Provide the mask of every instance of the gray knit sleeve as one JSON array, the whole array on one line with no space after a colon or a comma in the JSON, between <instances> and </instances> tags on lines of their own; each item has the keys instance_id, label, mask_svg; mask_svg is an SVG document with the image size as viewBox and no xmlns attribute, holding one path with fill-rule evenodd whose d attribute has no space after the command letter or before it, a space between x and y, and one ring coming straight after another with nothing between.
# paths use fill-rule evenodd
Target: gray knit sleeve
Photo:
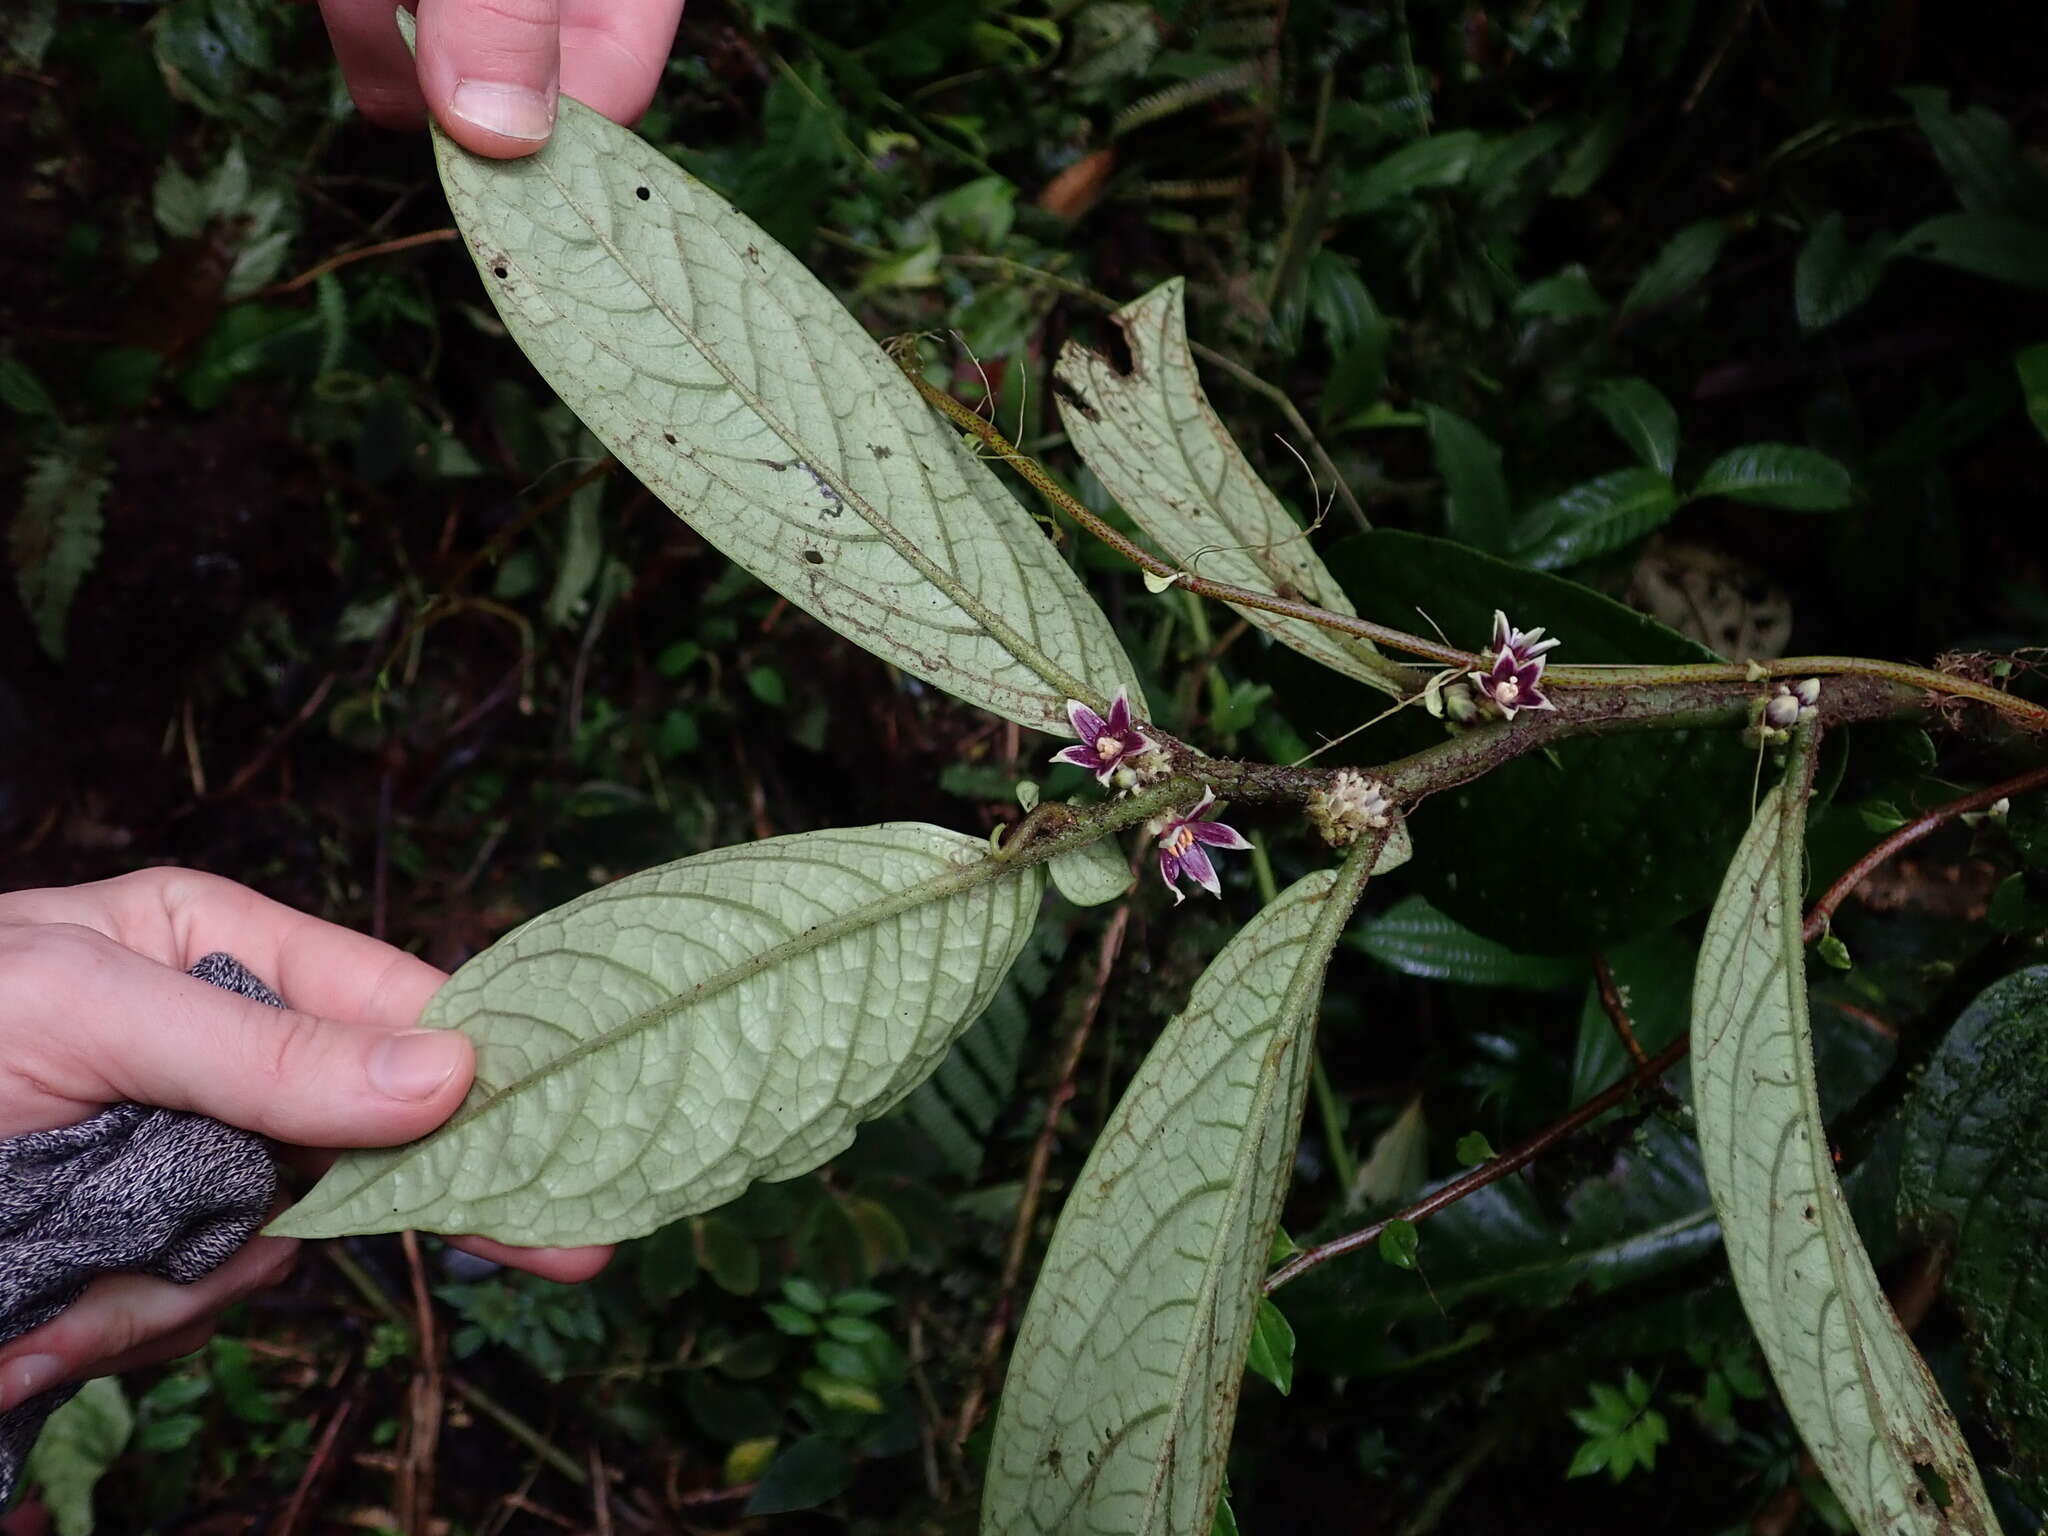
<instances>
[{"instance_id":1,"label":"gray knit sleeve","mask_svg":"<svg viewBox=\"0 0 2048 1536\"><path fill-rule=\"evenodd\" d=\"M0 1140L0 1345L48 1321L75 1300L90 1280L107 1273L137 1272L184 1284L199 1280L228 1259L259 1229L276 1194L276 1173L263 1138L196 1114L123 1103L73 1126ZM49 1414L77 1390L68 1386L47 1391L0 1415L0 1510L15 1492L23 1462ZM229 955L216 952L192 967L191 975L273 1007L284 1008L284 1000Z\"/></svg>"}]
</instances>

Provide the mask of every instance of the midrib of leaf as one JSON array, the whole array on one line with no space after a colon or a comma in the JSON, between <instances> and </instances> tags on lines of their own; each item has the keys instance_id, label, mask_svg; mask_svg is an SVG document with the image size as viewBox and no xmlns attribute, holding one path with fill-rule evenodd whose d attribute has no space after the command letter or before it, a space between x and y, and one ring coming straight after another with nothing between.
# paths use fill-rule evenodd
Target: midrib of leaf
<instances>
[{"instance_id":1,"label":"midrib of leaf","mask_svg":"<svg viewBox=\"0 0 2048 1536\"><path fill-rule=\"evenodd\" d=\"M1048 839L1007 857L990 855L897 892L873 904L826 921L747 957L654 1007L642 1010L607 1030L580 1041L528 1073L501 1086L474 1104L466 1104L433 1132L406 1146L407 1159L425 1154L432 1146L493 1111L502 1101L521 1094L588 1057L656 1027L767 970L930 903L941 901L1032 867L1158 811L1163 800L1156 793L1119 802L1105 821L1085 838ZM379 1169L325 1204L336 1207L386 1179L397 1162Z\"/></svg>"},{"instance_id":2,"label":"midrib of leaf","mask_svg":"<svg viewBox=\"0 0 2048 1536\"><path fill-rule=\"evenodd\" d=\"M852 486L837 474L736 375L722 356L651 286L593 218L544 156L538 166L595 240L646 297L652 307L705 359L731 391L797 455L805 467L846 505L854 507L890 548L945 594L993 638L1049 686L1102 711L1109 701L1056 663L994 613L949 572L935 562ZM714 234L732 250L722 231L706 230ZM815 367L815 359L805 350L806 363Z\"/></svg>"},{"instance_id":3,"label":"midrib of leaf","mask_svg":"<svg viewBox=\"0 0 2048 1536\"><path fill-rule=\"evenodd\" d=\"M1908 1500L1922 1487L1913 1449L1944 1478L1950 1507L1937 1511L1922 1494L1923 1523L1886 1529L1990 1535L1997 1529L1965 1443L1924 1365L1884 1298L1835 1175L1822 1123L1806 1003L1803 910L1805 807L1815 772L1817 736L1802 732L1782 783L1767 795L1729 873L1730 887L1746 877L1761 850L1765 867L1738 928L1746 945L1761 925L1771 946L1770 959L1746 1011L1702 1035L1702 1029L1732 972L1710 977L1703 965L1695 1001L1696 1084L1731 1029L1740 1041L1775 1000L1786 1008L1792 1041L1792 1087L1802 1101L1801 1116L1788 1124L1774 1155L1770 1189L1795 1129L1807 1128L1806 1171L1814 1196L1812 1217L1829 1259L1828 1293L1814 1316L1823 1320L1831 1307L1840 1307L1856 1378L1871 1414L1872 1446L1854 1447L1829 1406L1826 1422L1812 1426L1805 1411L1816 1397L1833 1398L1822 1380L1786 1380L1787 1370L1803 1364L1778 1348L1784 1334L1774 1310L1803 1300L1771 1284L1761 1296L1737 1286L1796 1425L1837 1495L1860 1525L1881 1514L1911 1520L1915 1509L1887 1510L1876 1502L1880 1482L1871 1472L1872 1451L1885 1460L1893 1486ZM1731 1212L1729 1206L1738 1185L1736 1140L1732 1132L1725 1152L1727 1188L1714 1178L1724 1154L1706 1147L1716 1117L1702 1114L1703 1162L1725 1239L1746 1241L1756 1220L1767 1243L1766 1272L1778 1248L1772 1210ZM1921 1400L1903 1402L1872 1365L1875 1354L1897 1352ZM1945 1437L1950 1444L1903 1445L1900 1438L1922 1426L1898 1421L1901 1410ZM1861 1272L1879 1323L1872 1328L1849 1289ZM1826 1375L1825 1342L1816 1334L1816 1362ZM1749 1273L1731 1251L1731 1265L1740 1283ZM1736 987L1741 987L1739 952L1731 958ZM1710 943L1721 916L1719 904L1709 923ZM1845 1458L1860 1450L1863 1465L1851 1469Z\"/></svg>"}]
</instances>

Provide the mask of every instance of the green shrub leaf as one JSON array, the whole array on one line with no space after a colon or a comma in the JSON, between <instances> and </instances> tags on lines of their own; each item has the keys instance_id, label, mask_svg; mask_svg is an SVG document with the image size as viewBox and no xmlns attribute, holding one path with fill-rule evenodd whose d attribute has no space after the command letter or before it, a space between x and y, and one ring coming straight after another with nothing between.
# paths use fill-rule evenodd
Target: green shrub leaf
<instances>
[{"instance_id":1,"label":"green shrub leaf","mask_svg":"<svg viewBox=\"0 0 2048 1536\"><path fill-rule=\"evenodd\" d=\"M1591 402L1621 439L1649 467L1668 480L1675 468L1680 428L1675 411L1663 394L1646 380L1632 377L1605 380L1591 392Z\"/></svg>"},{"instance_id":2,"label":"green shrub leaf","mask_svg":"<svg viewBox=\"0 0 2048 1536\"><path fill-rule=\"evenodd\" d=\"M1269 1252L1294 1156L1322 975L1344 913L1333 906L1336 877L1321 871L1293 885L1242 929L1203 972L1184 1010L1162 1031L1075 1180L1017 1338L991 1447L982 1512L983 1533L1100 1530L1151 1536L1207 1530L1215 1509Z\"/></svg>"},{"instance_id":3,"label":"green shrub leaf","mask_svg":"<svg viewBox=\"0 0 2048 1536\"><path fill-rule=\"evenodd\" d=\"M1469 930L1430 905L1424 897L1413 894L1357 928L1349 941L1384 964L1403 974L1469 985L1537 990L1551 990L1577 984L1587 971L1584 963L1574 957L1518 954L1505 945Z\"/></svg>"},{"instance_id":4,"label":"green shrub leaf","mask_svg":"<svg viewBox=\"0 0 2048 1536\"><path fill-rule=\"evenodd\" d=\"M1678 231L1641 272L1622 303L1623 314L1658 308L1678 300L1700 283L1711 271L1731 230L1725 220L1714 219L1696 222Z\"/></svg>"},{"instance_id":5,"label":"green shrub leaf","mask_svg":"<svg viewBox=\"0 0 2048 1536\"><path fill-rule=\"evenodd\" d=\"M733 1198L754 1180L786 1178L821 1164L850 1142L858 1123L892 1106L924 1078L989 999L1030 932L1043 885L1036 870L1005 870L977 839L916 823L800 834L702 854L619 880L526 923L461 968L429 1003L421 1026L464 1029L478 1045L477 1080L461 1110L435 1134L402 1147L349 1153L271 1230L305 1238L412 1228L486 1235L529 1246L622 1241Z\"/></svg>"},{"instance_id":6,"label":"green shrub leaf","mask_svg":"<svg viewBox=\"0 0 2048 1536\"><path fill-rule=\"evenodd\" d=\"M1853 495L1853 484L1847 468L1828 456L1811 449L1786 444L1760 443L1732 449L1711 462L1694 489L1694 497L1716 496L1744 502L1799 511L1835 510L1848 505Z\"/></svg>"},{"instance_id":7,"label":"green shrub leaf","mask_svg":"<svg viewBox=\"0 0 2048 1536\"><path fill-rule=\"evenodd\" d=\"M1501 451L1496 444L1467 419L1436 405L1423 405L1438 469L1444 480L1447 494L1446 528L1453 539L1482 550L1497 551L1506 546L1510 530L1511 506L1508 489L1501 467Z\"/></svg>"},{"instance_id":8,"label":"green shrub leaf","mask_svg":"<svg viewBox=\"0 0 2048 1536\"><path fill-rule=\"evenodd\" d=\"M2048 289L2048 227L2026 220L1972 212L1958 212L1930 218L1901 236L1893 252L1926 259L2005 284L2035 290Z\"/></svg>"},{"instance_id":9,"label":"green shrub leaf","mask_svg":"<svg viewBox=\"0 0 2048 1536\"><path fill-rule=\"evenodd\" d=\"M2037 1507L2048 1504L2048 1307L2044 1307L2043 1235L2048 1233L2048 1125L2040 1111L2048 1095L2048 967L2035 967L1994 983L1963 1012L1930 1062L1906 1111L1899 1195L1901 1221L1954 1251L1943 1290L1967 1321L1973 1381L2000 1427L2026 1500Z\"/></svg>"},{"instance_id":10,"label":"green shrub leaf","mask_svg":"<svg viewBox=\"0 0 2048 1536\"><path fill-rule=\"evenodd\" d=\"M1833 211L1817 225L1800 250L1796 265L1794 286L1795 312L1801 329L1812 331L1831 325L1862 305L1876 291L1892 252L1893 240L1882 232L1860 246L1850 240L1842 213Z\"/></svg>"},{"instance_id":11,"label":"green shrub leaf","mask_svg":"<svg viewBox=\"0 0 2048 1536\"><path fill-rule=\"evenodd\" d=\"M116 1378L102 1377L87 1381L76 1394L53 1413L28 1456L25 1470L28 1483L39 1489L58 1536L92 1536L96 1525L94 1489L128 1444L135 1418Z\"/></svg>"},{"instance_id":12,"label":"green shrub leaf","mask_svg":"<svg viewBox=\"0 0 2048 1536\"><path fill-rule=\"evenodd\" d=\"M922 401L908 381L826 287L756 225L638 136L565 97L554 134L539 154L512 161L474 157L435 130L435 148L450 205L506 326L546 379L616 457L706 539L777 592L889 662L992 712L1057 735L1072 735L1062 706L1069 696L1102 706L1121 683L1140 696L1133 672L1106 620L1025 509Z\"/></svg>"},{"instance_id":13,"label":"green shrub leaf","mask_svg":"<svg viewBox=\"0 0 2048 1536\"><path fill-rule=\"evenodd\" d=\"M1810 766L1767 793L1728 871L1702 941L1693 998L1693 1089L1703 1164L1737 1289L1795 1426L1858 1530L1993 1536L1998 1527L1959 1428L1879 1285L1834 1171L1816 1087L1801 934L1805 813Z\"/></svg>"},{"instance_id":14,"label":"green shrub leaf","mask_svg":"<svg viewBox=\"0 0 2048 1536\"><path fill-rule=\"evenodd\" d=\"M1667 474L1651 468L1634 468L1599 476L1534 506L1526 513L1517 531L1516 558L1532 568L1547 570L1576 564L1630 544L1668 521L1678 509L1679 498Z\"/></svg>"},{"instance_id":15,"label":"green shrub leaf","mask_svg":"<svg viewBox=\"0 0 2048 1536\"><path fill-rule=\"evenodd\" d=\"M1070 341L1062 353L1056 374L1059 415L1081 456L1126 512L1172 561L1212 579L1271 593L1290 595L1349 614L1351 602L1311 548L1308 534L1281 504L1233 442L1204 393L1186 334L1183 281L1176 277L1113 315L1127 339L1132 367L1123 373L1107 358ZM1348 676L1389 691L1397 687L1371 665L1372 644L1257 609L1235 610L1277 639Z\"/></svg>"}]
</instances>

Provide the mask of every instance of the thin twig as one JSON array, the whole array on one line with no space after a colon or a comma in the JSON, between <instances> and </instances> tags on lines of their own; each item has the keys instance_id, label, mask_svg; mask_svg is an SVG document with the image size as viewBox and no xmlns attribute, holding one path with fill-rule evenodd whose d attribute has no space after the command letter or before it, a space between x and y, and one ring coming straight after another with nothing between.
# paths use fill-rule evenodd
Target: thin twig
<instances>
[{"instance_id":1,"label":"thin twig","mask_svg":"<svg viewBox=\"0 0 2048 1536\"><path fill-rule=\"evenodd\" d=\"M338 674L330 672L316 686L290 721L273 734L259 750L234 775L221 792L223 798L232 798L246 788L249 782L273 760L277 753L317 712L336 682Z\"/></svg>"},{"instance_id":2,"label":"thin twig","mask_svg":"<svg viewBox=\"0 0 2048 1536\"><path fill-rule=\"evenodd\" d=\"M438 1339L418 1233L405 1230L400 1241L408 1264L414 1307L415 1342L418 1365L408 1385L409 1409L399 1491L400 1524L409 1536L431 1536L438 1441L444 1397L438 1355Z\"/></svg>"},{"instance_id":3,"label":"thin twig","mask_svg":"<svg viewBox=\"0 0 2048 1536\"><path fill-rule=\"evenodd\" d=\"M352 1400L343 1400L332 1414L315 1445L285 1509L271 1532L271 1536L295 1536L300 1521L306 1511L314 1486L323 1479L330 1466L339 1434L355 1405Z\"/></svg>"},{"instance_id":4,"label":"thin twig","mask_svg":"<svg viewBox=\"0 0 2048 1536\"><path fill-rule=\"evenodd\" d=\"M1887 835L1839 876L1813 905L1805 919L1802 936L1809 943L1825 933L1836 910L1863 881L1899 851L1918 842L1949 821L1965 813L1982 810L2004 799L2048 785L2048 766L2039 767L1934 808Z\"/></svg>"},{"instance_id":5,"label":"thin twig","mask_svg":"<svg viewBox=\"0 0 2048 1536\"><path fill-rule=\"evenodd\" d=\"M363 260L397 253L425 245L459 239L459 231L452 226L415 233L335 255L291 278L273 284L259 291L254 297L261 299L281 297L304 287L333 271Z\"/></svg>"},{"instance_id":6,"label":"thin twig","mask_svg":"<svg viewBox=\"0 0 2048 1536\"><path fill-rule=\"evenodd\" d=\"M1267 1277L1264 1287L1267 1294L1325 1262L1376 1242L1383 1231L1395 1221L1415 1223L1520 1169L1663 1074L1684 1057L1690 1041L1683 1034L1647 1062L1516 1147L1450 1181L1387 1218L1299 1253Z\"/></svg>"},{"instance_id":7,"label":"thin twig","mask_svg":"<svg viewBox=\"0 0 2048 1536\"><path fill-rule=\"evenodd\" d=\"M980 1346L977 1362L955 1420L953 1442L956 1449L964 1445L979 1421L994 1368L1008 1332L1013 1304L1044 1190L1061 1117L1075 1092L1079 1063L1101 1007L1113 968L1129 925L1131 908L1126 901L1111 916L1098 946L1094 972L1060 1060L1055 1081L1030 1158L991 1315Z\"/></svg>"},{"instance_id":8,"label":"thin twig","mask_svg":"<svg viewBox=\"0 0 2048 1536\"><path fill-rule=\"evenodd\" d=\"M1635 1034L1624 1003L1605 955L1596 953L1593 960L1600 1002L1628 1056L1639 1070L1648 1065L1648 1057Z\"/></svg>"}]
</instances>

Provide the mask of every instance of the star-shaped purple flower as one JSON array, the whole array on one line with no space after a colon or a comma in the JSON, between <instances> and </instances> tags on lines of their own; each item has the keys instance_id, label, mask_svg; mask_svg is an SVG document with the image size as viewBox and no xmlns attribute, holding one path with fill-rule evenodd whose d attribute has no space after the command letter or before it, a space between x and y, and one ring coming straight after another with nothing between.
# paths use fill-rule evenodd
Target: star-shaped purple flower
<instances>
[{"instance_id":1,"label":"star-shaped purple flower","mask_svg":"<svg viewBox=\"0 0 2048 1536\"><path fill-rule=\"evenodd\" d=\"M1495 611L1492 642L1485 655L1491 659L1487 670L1469 673L1485 697L1510 721L1522 709L1552 710L1556 708L1541 691L1540 684L1546 662L1545 653L1559 645L1557 638L1544 639L1541 626L1526 632L1513 628L1503 611Z\"/></svg>"},{"instance_id":2,"label":"star-shaped purple flower","mask_svg":"<svg viewBox=\"0 0 2048 1536\"><path fill-rule=\"evenodd\" d=\"M1214 793L1206 788L1200 801L1186 812L1168 818L1157 828L1159 875L1173 893L1176 906L1185 898L1177 882L1184 874L1213 895L1220 896L1220 882L1206 847L1235 850L1248 849L1251 845L1240 833L1222 822L1202 819L1202 813L1215 803Z\"/></svg>"},{"instance_id":3,"label":"star-shaped purple flower","mask_svg":"<svg viewBox=\"0 0 2048 1536\"><path fill-rule=\"evenodd\" d=\"M1082 742L1054 753L1053 761L1075 764L1093 773L1106 786L1116 769L1157 745L1132 723L1126 690L1119 686L1106 719L1078 701L1068 700L1066 706L1071 724Z\"/></svg>"}]
</instances>

